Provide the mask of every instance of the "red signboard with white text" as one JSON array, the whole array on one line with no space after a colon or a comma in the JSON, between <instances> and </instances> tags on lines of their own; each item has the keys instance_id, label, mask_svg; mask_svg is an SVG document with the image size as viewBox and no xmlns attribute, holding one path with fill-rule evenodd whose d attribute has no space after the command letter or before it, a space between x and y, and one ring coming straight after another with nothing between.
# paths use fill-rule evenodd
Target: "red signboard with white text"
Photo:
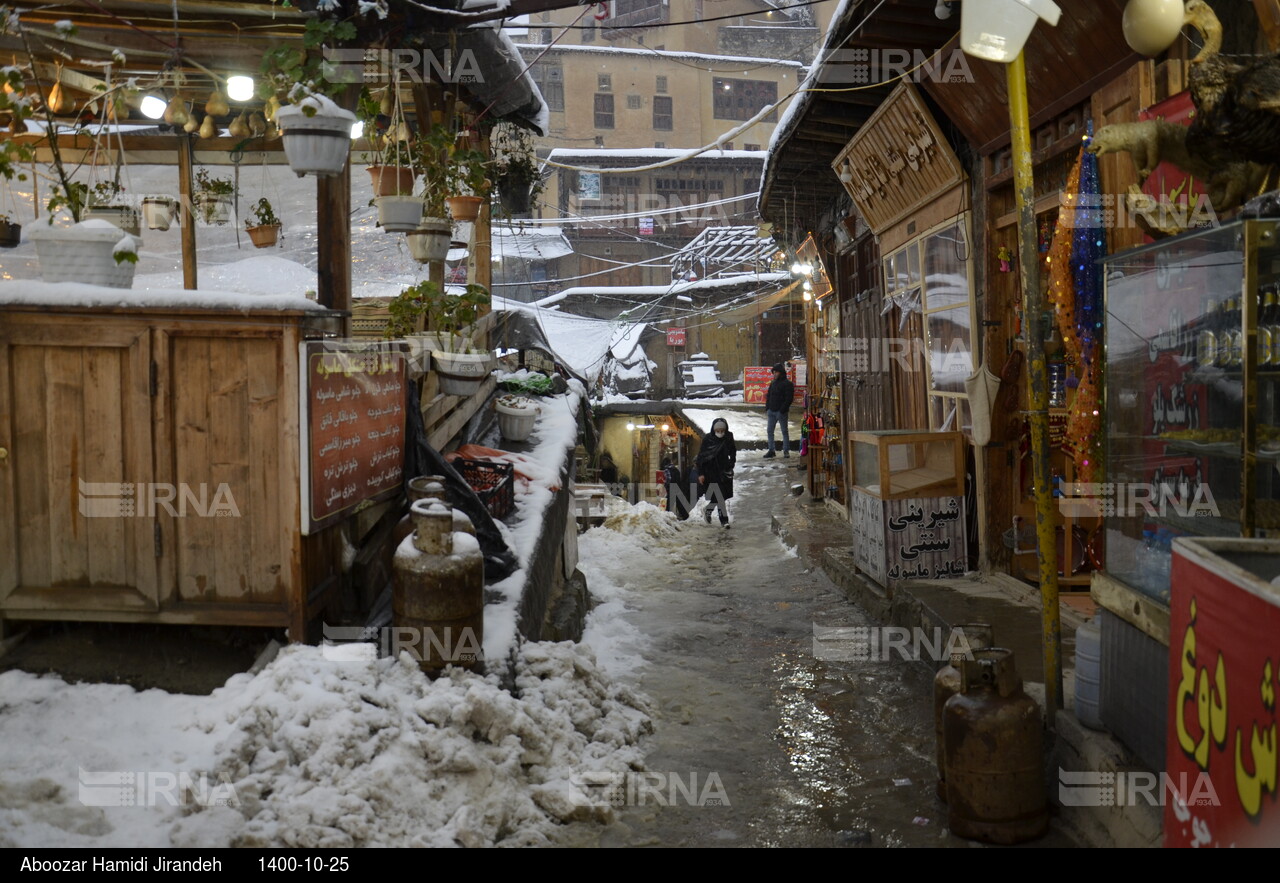
<instances>
[{"instance_id":1,"label":"red signboard with white text","mask_svg":"<svg viewBox=\"0 0 1280 883\"><path fill-rule=\"evenodd\" d=\"M666 331L667 345L674 347L682 347L686 345L686 329L682 328L668 328Z\"/></svg>"},{"instance_id":2,"label":"red signboard with white text","mask_svg":"<svg viewBox=\"0 0 1280 883\"><path fill-rule=\"evenodd\" d=\"M1166 767L1157 787L1164 804L1164 846L1170 847L1280 846L1280 804L1277 800L1278 777L1277 694L1280 690L1280 589L1269 582L1280 561L1280 541L1231 539L1181 540L1174 544L1169 640L1170 650Z\"/></svg>"}]
</instances>

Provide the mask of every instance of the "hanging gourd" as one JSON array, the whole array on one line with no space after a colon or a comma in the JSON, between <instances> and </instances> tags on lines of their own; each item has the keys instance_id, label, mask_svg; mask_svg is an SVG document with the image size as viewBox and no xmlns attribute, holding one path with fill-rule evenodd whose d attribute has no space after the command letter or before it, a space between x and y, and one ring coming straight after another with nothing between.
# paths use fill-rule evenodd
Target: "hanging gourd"
<instances>
[{"instance_id":1,"label":"hanging gourd","mask_svg":"<svg viewBox=\"0 0 1280 883\"><path fill-rule=\"evenodd\" d=\"M214 137L217 133L217 129L214 124L214 115L211 113L206 113L204 119L199 128L199 137L202 139L209 139Z\"/></svg>"},{"instance_id":2,"label":"hanging gourd","mask_svg":"<svg viewBox=\"0 0 1280 883\"><path fill-rule=\"evenodd\" d=\"M50 112L56 115L62 115L68 112L70 103L66 96L59 78L54 84L48 96L48 105Z\"/></svg>"},{"instance_id":3,"label":"hanging gourd","mask_svg":"<svg viewBox=\"0 0 1280 883\"><path fill-rule=\"evenodd\" d=\"M251 134L247 119L247 112L243 111L231 122L228 128L228 132L232 137L241 138L247 137Z\"/></svg>"},{"instance_id":4,"label":"hanging gourd","mask_svg":"<svg viewBox=\"0 0 1280 883\"><path fill-rule=\"evenodd\" d=\"M183 131L189 134L195 133L200 129L200 125L195 116L194 112L188 113L188 120L183 126Z\"/></svg>"},{"instance_id":5,"label":"hanging gourd","mask_svg":"<svg viewBox=\"0 0 1280 883\"><path fill-rule=\"evenodd\" d=\"M213 116L221 116L230 112L230 108L228 102L223 96L220 90L215 89L210 95L206 102L205 109L206 113Z\"/></svg>"},{"instance_id":6,"label":"hanging gourd","mask_svg":"<svg viewBox=\"0 0 1280 883\"><path fill-rule=\"evenodd\" d=\"M254 137L261 138L266 134L267 128L267 121L261 112L256 111L249 117L249 125L251 132Z\"/></svg>"},{"instance_id":7,"label":"hanging gourd","mask_svg":"<svg viewBox=\"0 0 1280 883\"><path fill-rule=\"evenodd\" d=\"M173 126L184 127L191 118L187 110L185 98L178 92L169 102L166 108L163 119L167 123Z\"/></svg>"},{"instance_id":8,"label":"hanging gourd","mask_svg":"<svg viewBox=\"0 0 1280 883\"><path fill-rule=\"evenodd\" d=\"M394 86L388 86L383 92L379 107L379 111L382 115L390 117L394 111L395 99Z\"/></svg>"},{"instance_id":9,"label":"hanging gourd","mask_svg":"<svg viewBox=\"0 0 1280 883\"><path fill-rule=\"evenodd\" d=\"M266 102L264 109L264 113L267 120L274 122L276 113L281 106L277 97L273 94Z\"/></svg>"}]
</instances>

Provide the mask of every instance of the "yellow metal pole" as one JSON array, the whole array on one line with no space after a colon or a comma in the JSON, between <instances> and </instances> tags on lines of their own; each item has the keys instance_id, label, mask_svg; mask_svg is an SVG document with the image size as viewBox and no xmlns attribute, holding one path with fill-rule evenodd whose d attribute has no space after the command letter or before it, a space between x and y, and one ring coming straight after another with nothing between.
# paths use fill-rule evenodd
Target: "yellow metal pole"
<instances>
[{"instance_id":1,"label":"yellow metal pole","mask_svg":"<svg viewBox=\"0 0 1280 883\"><path fill-rule=\"evenodd\" d=\"M1057 546L1049 457L1048 387L1043 328L1044 297L1040 285L1025 62L1021 50L1007 68L1014 179L1020 239L1019 258L1028 337L1029 403L1041 597L1046 720L1052 729L1056 709L1062 708L1061 627L1058 591Z\"/></svg>"}]
</instances>

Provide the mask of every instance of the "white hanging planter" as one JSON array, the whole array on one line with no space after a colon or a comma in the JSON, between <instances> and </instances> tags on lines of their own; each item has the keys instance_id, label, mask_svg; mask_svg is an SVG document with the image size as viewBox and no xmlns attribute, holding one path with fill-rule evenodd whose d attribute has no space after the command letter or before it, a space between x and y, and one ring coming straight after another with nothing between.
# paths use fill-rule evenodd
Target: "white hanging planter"
<instances>
[{"instance_id":1,"label":"white hanging planter","mask_svg":"<svg viewBox=\"0 0 1280 883\"><path fill-rule=\"evenodd\" d=\"M310 173L320 177L340 174L346 165L351 146L351 129L356 120L355 114L340 108L326 97L313 95L296 104L277 109L274 119L283 137L285 152L291 169L300 177Z\"/></svg>"},{"instance_id":2,"label":"white hanging planter","mask_svg":"<svg viewBox=\"0 0 1280 883\"><path fill-rule=\"evenodd\" d=\"M145 197L142 202L142 211L143 219L149 229L162 231L166 231L170 228L177 202L170 197Z\"/></svg>"},{"instance_id":3,"label":"white hanging planter","mask_svg":"<svg viewBox=\"0 0 1280 883\"><path fill-rule=\"evenodd\" d=\"M199 193L194 200L195 207L199 217L205 224L213 226L224 226L230 222L233 208L232 199L228 196Z\"/></svg>"},{"instance_id":4,"label":"white hanging planter","mask_svg":"<svg viewBox=\"0 0 1280 883\"><path fill-rule=\"evenodd\" d=\"M399 232L408 233L417 229L422 218L424 206L421 197L407 196L382 196L374 199L379 215L379 224L385 232Z\"/></svg>"},{"instance_id":5,"label":"white hanging planter","mask_svg":"<svg viewBox=\"0 0 1280 883\"><path fill-rule=\"evenodd\" d=\"M507 440L519 442L525 441L532 432L539 410L538 406L528 401L522 401L517 404L508 404L500 399L495 402L495 410L498 416L498 422L501 435Z\"/></svg>"},{"instance_id":6,"label":"white hanging planter","mask_svg":"<svg viewBox=\"0 0 1280 883\"><path fill-rule=\"evenodd\" d=\"M411 256L420 263L445 260L450 248L452 232L452 225L447 219L437 218L424 218L414 230L408 231L406 235Z\"/></svg>"},{"instance_id":7,"label":"white hanging planter","mask_svg":"<svg viewBox=\"0 0 1280 883\"><path fill-rule=\"evenodd\" d=\"M131 288L137 264L129 261L115 262L116 251L136 251L138 241L111 223L100 220L87 220L69 228L38 226L30 231L29 238L35 242L42 280L46 282L75 282L117 288Z\"/></svg>"},{"instance_id":8,"label":"white hanging planter","mask_svg":"<svg viewBox=\"0 0 1280 883\"><path fill-rule=\"evenodd\" d=\"M437 350L432 352L435 369L439 378L441 392L448 395L470 396L478 392L484 380L492 369L491 356L487 353L472 353L446 352Z\"/></svg>"},{"instance_id":9,"label":"white hanging planter","mask_svg":"<svg viewBox=\"0 0 1280 883\"><path fill-rule=\"evenodd\" d=\"M86 206L82 213L82 220L100 220L105 221L115 226L124 232L134 236L139 236L141 231L139 211L131 206Z\"/></svg>"}]
</instances>

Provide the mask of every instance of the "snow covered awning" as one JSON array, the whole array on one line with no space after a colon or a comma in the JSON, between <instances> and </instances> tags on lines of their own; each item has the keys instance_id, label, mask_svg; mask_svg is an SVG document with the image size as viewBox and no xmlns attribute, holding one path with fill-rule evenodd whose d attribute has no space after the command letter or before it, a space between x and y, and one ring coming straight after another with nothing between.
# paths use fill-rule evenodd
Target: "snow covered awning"
<instances>
[{"instance_id":1,"label":"snow covered awning","mask_svg":"<svg viewBox=\"0 0 1280 883\"><path fill-rule=\"evenodd\" d=\"M699 278L706 278L722 270L740 271L767 267L778 247L771 236L762 235L757 225L736 225L734 226L708 227L676 253L673 260L673 273L678 277L686 277L691 271Z\"/></svg>"},{"instance_id":2,"label":"snow covered awning","mask_svg":"<svg viewBox=\"0 0 1280 883\"><path fill-rule=\"evenodd\" d=\"M510 258L533 261L545 261L567 256L573 253L573 249L565 236L562 227L546 227L524 226L517 228L509 226L494 226L492 230L492 251L494 258Z\"/></svg>"}]
</instances>

